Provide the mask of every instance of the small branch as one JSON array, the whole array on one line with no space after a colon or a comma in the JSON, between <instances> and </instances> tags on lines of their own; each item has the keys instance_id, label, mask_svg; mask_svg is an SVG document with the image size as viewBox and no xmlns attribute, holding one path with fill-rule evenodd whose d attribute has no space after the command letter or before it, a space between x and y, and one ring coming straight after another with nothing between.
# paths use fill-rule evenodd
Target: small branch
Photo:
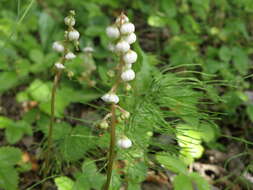
<instances>
[{"instance_id":1,"label":"small branch","mask_svg":"<svg viewBox=\"0 0 253 190\"><path fill-rule=\"evenodd\" d=\"M110 132L110 142L109 155L108 159L109 161L107 169L107 180L104 186L104 190L108 190L110 186L111 179L113 167L114 160L115 154L115 150L116 135L115 131L116 125L116 115L115 111L116 109L115 104L112 104L111 107L111 112L112 116Z\"/></svg>"},{"instance_id":2,"label":"small branch","mask_svg":"<svg viewBox=\"0 0 253 190\"><path fill-rule=\"evenodd\" d=\"M55 117L55 99L57 87L60 80L61 75L62 71L62 70L57 69L57 72L54 78L53 87L52 86L51 101L51 109L50 122L48 134L47 149L45 153L45 167L43 175L45 178L49 171L50 153L52 149L52 140L53 128Z\"/></svg>"},{"instance_id":3,"label":"small branch","mask_svg":"<svg viewBox=\"0 0 253 190\"><path fill-rule=\"evenodd\" d=\"M117 105L113 104L111 106L111 120L110 137L110 143L108 160L107 175L107 179L105 184L103 188L103 190L109 190L112 174L113 166L115 155L115 149L116 135L115 130L117 121L116 118L116 109ZM124 63L122 56L122 54L120 58L118 77L117 75L117 78L115 83L113 86L110 91L112 92L116 92L119 85L121 81L121 77L120 76Z\"/></svg>"}]
</instances>

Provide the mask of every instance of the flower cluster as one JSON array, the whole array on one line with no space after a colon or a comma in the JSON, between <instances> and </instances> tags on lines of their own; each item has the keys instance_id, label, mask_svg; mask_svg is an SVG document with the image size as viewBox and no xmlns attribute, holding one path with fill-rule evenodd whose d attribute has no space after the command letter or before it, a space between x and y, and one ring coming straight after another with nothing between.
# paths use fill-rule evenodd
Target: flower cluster
<instances>
[{"instance_id":1,"label":"flower cluster","mask_svg":"<svg viewBox=\"0 0 253 190\"><path fill-rule=\"evenodd\" d=\"M110 91L100 98L107 103L114 104L112 105L118 104L120 100L116 93L116 90L120 82L126 82L127 87L131 86L127 82L132 81L135 77L135 73L133 69L132 70L132 65L136 62L138 57L136 52L132 50L130 46L136 41L135 28L134 24L130 22L127 16L122 13L116 20L114 24L106 28L106 32L107 36L111 39L111 43L109 45L109 49L115 53L120 57L120 62L117 66L118 77L115 84ZM121 148L131 148L132 144L131 140L124 136L118 140L117 145ZM117 107L121 113L122 119L127 119L131 115L126 111L120 107L121 106L116 105L116 109ZM107 126L104 119L102 123L103 127Z\"/></svg>"},{"instance_id":2,"label":"flower cluster","mask_svg":"<svg viewBox=\"0 0 253 190\"><path fill-rule=\"evenodd\" d=\"M70 15L64 18L64 22L68 27L68 28L65 32L65 39L62 41L57 41L53 43L52 47L56 52L63 53L63 59L55 63L55 68L59 70L63 69L65 68L64 63L65 60L71 60L75 58L76 56L73 52L72 53L68 47L67 49L67 43L72 43L72 41L77 48L79 44L78 38L79 40L80 35L78 31L74 28L75 22L75 17L74 19L75 13L74 11L70 11Z\"/></svg>"},{"instance_id":3,"label":"flower cluster","mask_svg":"<svg viewBox=\"0 0 253 190\"><path fill-rule=\"evenodd\" d=\"M132 81L135 77L135 73L133 69L132 68L133 62L134 64L137 60L137 56L138 57L136 52L130 49L130 45L134 43L136 41L135 28L134 24L130 22L127 16L123 14L121 14L116 20L116 22L112 25L107 27L106 29L106 33L108 37L113 41L109 45L109 49L114 52L121 56L121 65L120 76L122 81L127 82ZM112 90L108 93L101 97L103 98L101 99L108 103L113 103L117 104L119 102L119 98L118 97L115 93L112 87Z\"/></svg>"}]
</instances>

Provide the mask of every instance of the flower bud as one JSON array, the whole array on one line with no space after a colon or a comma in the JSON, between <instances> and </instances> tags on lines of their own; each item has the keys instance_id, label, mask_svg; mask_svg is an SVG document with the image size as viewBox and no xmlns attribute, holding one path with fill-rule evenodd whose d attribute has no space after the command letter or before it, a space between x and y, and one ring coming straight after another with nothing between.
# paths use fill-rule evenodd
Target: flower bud
<instances>
[{"instance_id":1,"label":"flower bud","mask_svg":"<svg viewBox=\"0 0 253 190\"><path fill-rule=\"evenodd\" d=\"M83 48L83 52L88 53L94 52L94 48L90 46L86 46L88 47Z\"/></svg>"},{"instance_id":2,"label":"flower bud","mask_svg":"<svg viewBox=\"0 0 253 190\"><path fill-rule=\"evenodd\" d=\"M130 84L128 82L125 87L126 92L127 91L130 91L132 88Z\"/></svg>"},{"instance_id":3,"label":"flower bud","mask_svg":"<svg viewBox=\"0 0 253 190\"><path fill-rule=\"evenodd\" d=\"M59 69L64 69L65 67L62 63L58 62L56 62L55 65L56 68Z\"/></svg>"},{"instance_id":4,"label":"flower bud","mask_svg":"<svg viewBox=\"0 0 253 190\"><path fill-rule=\"evenodd\" d=\"M106 33L108 37L115 39L117 39L120 35L119 29L115 26L108 26L106 29Z\"/></svg>"},{"instance_id":5,"label":"flower bud","mask_svg":"<svg viewBox=\"0 0 253 190\"><path fill-rule=\"evenodd\" d=\"M71 17L69 16L64 18L64 23L69 26L74 26L75 25L75 21L74 17Z\"/></svg>"},{"instance_id":6,"label":"flower bud","mask_svg":"<svg viewBox=\"0 0 253 190\"><path fill-rule=\"evenodd\" d=\"M117 141L117 145L121 148L126 149L130 148L132 145L132 141L126 137L124 137L122 138Z\"/></svg>"},{"instance_id":7,"label":"flower bud","mask_svg":"<svg viewBox=\"0 0 253 190\"><path fill-rule=\"evenodd\" d=\"M116 94L112 93L108 93L104 95L100 98L107 103L113 103L117 104L119 102L119 98Z\"/></svg>"},{"instance_id":8,"label":"flower bud","mask_svg":"<svg viewBox=\"0 0 253 190\"><path fill-rule=\"evenodd\" d=\"M121 115L121 118L124 120L129 118L130 117L130 113L128 111L124 111Z\"/></svg>"},{"instance_id":9,"label":"flower bud","mask_svg":"<svg viewBox=\"0 0 253 190\"><path fill-rule=\"evenodd\" d=\"M121 74L121 79L124 81L130 81L134 79L135 77L135 72L131 69L129 69L125 71Z\"/></svg>"},{"instance_id":10,"label":"flower bud","mask_svg":"<svg viewBox=\"0 0 253 190\"><path fill-rule=\"evenodd\" d=\"M108 44L108 49L112 52L116 51L115 50L115 45L111 43Z\"/></svg>"},{"instance_id":11,"label":"flower bud","mask_svg":"<svg viewBox=\"0 0 253 190\"><path fill-rule=\"evenodd\" d=\"M134 32L135 30L135 28L134 24L130 23L129 21L128 23L124 23L120 28L121 35L122 34L129 34Z\"/></svg>"},{"instance_id":12,"label":"flower bud","mask_svg":"<svg viewBox=\"0 0 253 190\"><path fill-rule=\"evenodd\" d=\"M72 41L77 40L79 39L80 35L78 31L76 30L71 30L73 31L69 31L68 34L68 39Z\"/></svg>"},{"instance_id":13,"label":"flower bud","mask_svg":"<svg viewBox=\"0 0 253 190\"><path fill-rule=\"evenodd\" d=\"M128 35L123 37L123 41L124 40L130 44L134 43L135 42L137 38L135 34L136 33L132 33Z\"/></svg>"},{"instance_id":14,"label":"flower bud","mask_svg":"<svg viewBox=\"0 0 253 190\"><path fill-rule=\"evenodd\" d=\"M127 52L123 57L124 62L127 64L131 64L135 62L136 62L137 58L138 57L136 52L131 50Z\"/></svg>"},{"instance_id":15,"label":"flower bud","mask_svg":"<svg viewBox=\"0 0 253 190\"><path fill-rule=\"evenodd\" d=\"M59 42L57 41L53 43L52 47L55 51L59 52L63 52L64 50L64 46Z\"/></svg>"},{"instance_id":16,"label":"flower bud","mask_svg":"<svg viewBox=\"0 0 253 190\"><path fill-rule=\"evenodd\" d=\"M127 22L129 22L129 18L125 15L123 15L125 14L121 15L116 19L116 23L119 24L123 24Z\"/></svg>"},{"instance_id":17,"label":"flower bud","mask_svg":"<svg viewBox=\"0 0 253 190\"><path fill-rule=\"evenodd\" d=\"M69 52L65 55L65 59L70 60L75 58L77 56L71 52Z\"/></svg>"},{"instance_id":18,"label":"flower bud","mask_svg":"<svg viewBox=\"0 0 253 190\"><path fill-rule=\"evenodd\" d=\"M101 129L107 129L109 126L107 121L105 120L103 120L99 125Z\"/></svg>"},{"instance_id":19,"label":"flower bud","mask_svg":"<svg viewBox=\"0 0 253 190\"><path fill-rule=\"evenodd\" d=\"M124 53L128 51L130 49L130 45L125 41L123 40L119 42L118 42L115 47L115 50L118 52Z\"/></svg>"}]
</instances>

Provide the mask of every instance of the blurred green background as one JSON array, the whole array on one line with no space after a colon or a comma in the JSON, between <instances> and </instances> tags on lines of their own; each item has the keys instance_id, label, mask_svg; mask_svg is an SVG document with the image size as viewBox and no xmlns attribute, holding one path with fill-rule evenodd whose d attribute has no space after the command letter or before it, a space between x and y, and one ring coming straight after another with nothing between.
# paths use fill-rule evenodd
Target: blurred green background
<instances>
[{"instance_id":1,"label":"blurred green background","mask_svg":"<svg viewBox=\"0 0 253 190\"><path fill-rule=\"evenodd\" d=\"M253 45L252 37L253 27L253 0L247 0L121 0L59 0L55 1L43 0L0 0L0 93L1 97L0 122L0 128L6 128L5 135L7 143L15 144L25 135L33 135L31 124L38 120L36 131L48 132L45 126L49 119L50 107L50 90L52 86L53 66L59 56L52 49L52 42L63 39L65 27L63 20L70 10L76 10L76 29L81 33L80 44L81 49L91 45L95 50L92 58L80 54L76 59L67 64L68 71L61 81L61 88L57 91L56 106L56 116L60 118L65 114L71 117L71 113L74 112L73 117L81 116L78 112L80 104L89 105L91 101L96 101L111 85L111 81L107 71L113 68L112 54L108 49L109 40L105 33L105 28L112 23L123 10L135 25L138 42L133 46L141 58L134 68L141 78L135 84L139 91L138 95L148 86L151 70L160 69L171 67L180 72L191 71L190 76L194 77L204 85L207 93L212 102L207 108L212 113L217 113L219 119L217 123L221 131L220 135L234 136L242 141L252 142L253 103L252 72L253 67L252 63ZM90 88L83 74L87 68L81 64L88 60L96 65L96 70L90 79L97 84ZM74 156L69 157L66 153L66 160L77 160L85 152L87 147L78 142L82 151ZM226 144L218 140L208 146L226 150ZM90 133L77 127L74 133L87 134ZM59 130L58 134L65 134L70 128L67 122L61 126L67 125L65 133ZM95 121L102 118L95 114L91 114ZM36 118L40 112L40 118ZM8 128L7 124L13 126Z\"/></svg>"}]
</instances>

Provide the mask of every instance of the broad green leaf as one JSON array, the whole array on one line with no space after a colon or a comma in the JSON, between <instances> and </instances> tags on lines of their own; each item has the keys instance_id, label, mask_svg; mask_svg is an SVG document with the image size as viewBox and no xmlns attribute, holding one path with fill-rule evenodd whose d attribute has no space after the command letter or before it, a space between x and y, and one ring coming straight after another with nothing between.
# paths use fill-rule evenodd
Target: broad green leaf
<instances>
[{"instance_id":1,"label":"broad green leaf","mask_svg":"<svg viewBox=\"0 0 253 190\"><path fill-rule=\"evenodd\" d=\"M232 55L232 52L230 48L226 46L222 46L219 51L219 56L221 60L227 62L231 59Z\"/></svg>"},{"instance_id":2,"label":"broad green leaf","mask_svg":"<svg viewBox=\"0 0 253 190\"><path fill-rule=\"evenodd\" d=\"M54 179L54 181L56 185L58 190L72 190L73 186L74 186L74 182L69 178L64 176L60 177L58 177Z\"/></svg>"},{"instance_id":3,"label":"broad green leaf","mask_svg":"<svg viewBox=\"0 0 253 190\"><path fill-rule=\"evenodd\" d=\"M39 102L45 102L49 101L51 93L49 85L38 79L35 79L30 85L28 89L27 90L31 97L35 100Z\"/></svg>"},{"instance_id":4,"label":"broad green leaf","mask_svg":"<svg viewBox=\"0 0 253 190\"><path fill-rule=\"evenodd\" d=\"M173 186L175 190L194 190L193 185L191 181L191 178L188 176L183 174L179 174L181 175L177 175L174 179L173 182Z\"/></svg>"},{"instance_id":5,"label":"broad green leaf","mask_svg":"<svg viewBox=\"0 0 253 190\"><path fill-rule=\"evenodd\" d=\"M20 149L12 147L0 147L0 165L3 166L11 166L17 164L21 159L22 153Z\"/></svg>"},{"instance_id":6,"label":"broad green leaf","mask_svg":"<svg viewBox=\"0 0 253 190\"><path fill-rule=\"evenodd\" d=\"M150 26L157 27L162 27L166 26L167 22L166 23L166 19L167 18L156 15L151 15L151 17L150 15L148 19L148 23Z\"/></svg>"},{"instance_id":7,"label":"broad green leaf","mask_svg":"<svg viewBox=\"0 0 253 190\"><path fill-rule=\"evenodd\" d=\"M194 185L196 185L198 190L211 190L211 188L208 182L206 181L208 180L206 180L197 173L193 172L195 173L190 173L189 176L191 179Z\"/></svg>"},{"instance_id":8,"label":"broad green leaf","mask_svg":"<svg viewBox=\"0 0 253 190\"><path fill-rule=\"evenodd\" d=\"M181 174L186 174L187 172L187 167L184 162L181 161L181 160L174 156L168 154L166 155L157 155L156 158L159 163L163 165L164 165L164 167L173 172Z\"/></svg>"},{"instance_id":9,"label":"broad green leaf","mask_svg":"<svg viewBox=\"0 0 253 190\"><path fill-rule=\"evenodd\" d=\"M249 59L247 54L243 49L238 47L234 47L233 50L233 60L235 68L240 72L238 73L245 75L243 74L247 74L250 64L249 63Z\"/></svg>"},{"instance_id":10,"label":"broad green leaf","mask_svg":"<svg viewBox=\"0 0 253 190\"><path fill-rule=\"evenodd\" d=\"M7 117L1 116L0 117L0 130L2 128L6 128L11 125L12 125L14 121L13 121Z\"/></svg>"},{"instance_id":11,"label":"broad green leaf","mask_svg":"<svg viewBox=\"0 0 253 190\"><path fill-rule=\"evenodd\" d=\"M16 170L11 166L0 166L0 189L3 188L5 190L18 190L18 174ZM1 147L0 149L0 158L1 156Z\"/></svg>"},{"instance_id":12,"label":"broad green leaf","mask_svg":"<svg viewBox=\"0 0 253 190\"><path fill-rule=\"evenodd\" d=\"M19 80L17 76L17 73L13 72L1 72L0 75L0 93L5 91L17 85Z\"/></svg>"},{"instance_id":13,"label":"broad green leaf","mask_svg":"<svg viewBox=\"0 0 253 190\"><path fill-rule=\"evenodd\" d=\"M30 125L24 121L22 120L20 120L7 127L5 133L7 140L10 144L13 144L17 142L22 138L24 134L31 135L32 135L32 129Z\"/></svg>"},{"instance_id":14,"label":"broad green leaf","mask_svg":"<svg viewBox=\"0 0 253 190\"><path fill-rule=\"evenodd\" d=\"M42 44L44 49L49 46L48 45L49 41L55 26L55 23L54 20L51 18L52 17L45 12L42 12L39 16L39 32Z\"/></svg>"},{"instance_id":15,"label":"broad green leaf","mask_svg":"<svg viewBox=\"0 0 253 190\"><path fill-rule=\"evenodd\" d=\"M60 144L60 148L63 158L68 161L75 161L83 157L87 150L94 145L94 137L92 137L89 128L88 128L84 126L78 126L73 129L73 131L69 135L64 138L62 143Z\"/></svg>"}]
</instances>

